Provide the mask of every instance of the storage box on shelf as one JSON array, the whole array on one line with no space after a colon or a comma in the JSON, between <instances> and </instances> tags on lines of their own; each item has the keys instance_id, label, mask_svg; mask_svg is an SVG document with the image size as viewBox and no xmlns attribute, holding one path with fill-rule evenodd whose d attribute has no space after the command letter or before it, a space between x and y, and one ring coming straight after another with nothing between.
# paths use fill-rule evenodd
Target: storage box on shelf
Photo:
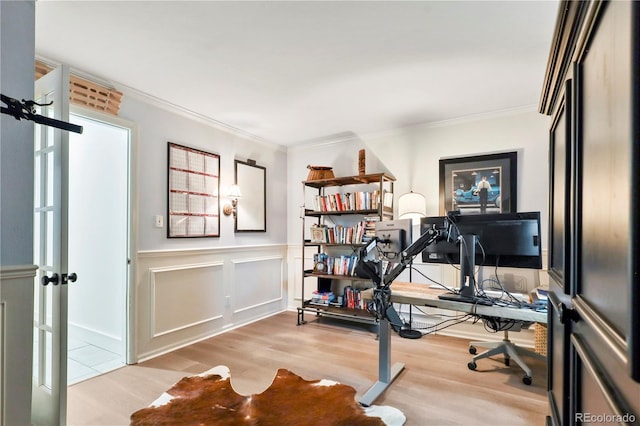
<instances>
[{"instance_id":1,"label":"storage box on shelf","mask_svg":"<svg viewBox=\"0 0 640 426\"><path fill-rule=\"evenodd\" d=\"M375 234L375 221L393 220L393 194L394 176L383 173L343 177L335 177L303 181L303 196L304 204L302 217L303 259L309 257L308 248L314 248L313 269L305 268L303 263L301 304L298 308L298 325L305 323L304 314L308 312L321 316L326 316L364 323L375 324L376 320L367 310L365 305L359 296L360 291L372 287L370 279L357 277L354 272L360 250ZM314 291L311 297L305 296L305 289L314 284Z\"/></svg>"}]
</instances>

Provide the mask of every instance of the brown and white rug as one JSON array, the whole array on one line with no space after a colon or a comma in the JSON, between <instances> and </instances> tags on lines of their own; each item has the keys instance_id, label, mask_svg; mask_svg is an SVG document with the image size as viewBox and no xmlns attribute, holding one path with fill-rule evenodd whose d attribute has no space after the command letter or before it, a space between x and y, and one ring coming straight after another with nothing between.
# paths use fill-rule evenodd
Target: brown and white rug
<instances>
[{"instance_id":1,"label":"brown and white rug","mask_svg":"<svg viewBox=\"0 0 640 426\"><path fill-rule=\"evenodd\" d=\"M355 389L349 386L328 380L318 380L308 381L285 369L279 369L271 385L262 393L250 395L239 395L231 386L229 369L225 366L217 366L199 375L183 378L148 407L131 414L131 425L299 425L303 426L320 425L368 425L403 425L406 419L402 412L392 407L384 406L363 407L355 401Z\"/></svg>"}]
</instances>

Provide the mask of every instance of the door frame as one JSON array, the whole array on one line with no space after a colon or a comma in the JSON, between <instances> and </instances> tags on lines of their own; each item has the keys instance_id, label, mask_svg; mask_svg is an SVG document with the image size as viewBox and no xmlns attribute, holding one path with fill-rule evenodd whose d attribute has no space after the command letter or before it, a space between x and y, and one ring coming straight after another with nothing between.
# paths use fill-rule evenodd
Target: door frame
<instances>
[{"instance_id":1,"label":"door frame","mask_svg":"<svg viewBox=\"0 0 640 426\"><path fill-rule=\"evenodd\" d=\"M33 216L34 220L33 246L34 263L38 266L37 277L34 283L34 303L31 310L33 334L32 392L31 422L37 424L61 423L66 422L67 394L67 285L58 278L68 274L67 228L68 213L68 169L64 166L68 158L68 132L45 125L34 124L33 142L34 180ZM60 65L34 82L34 100L38 102L52 102L42 104L39 114L68 122L69 104L67 95L69 91L69 68L65 65ZM48 284L40 281L46 276L53 279Z\"/></svg>"},{"instance_id":2,"label":"door frame","mask_svg":"<svg viewBox=\"0 0 640 426\"><path fill-rule=\"evenodd\" d=\"M124 119L74 104L70 104L70 114L81 116L110 125L129 129L128 154L128 192L127 197L128 207L128 253L129 267L127 273L127 281L125 291L126 298L125 307L125 328L124 332L125 348L124 354L126 364L137 364L136 339L135 308L136 304L135 297L135 283L137 260L137 228L138 206L136 194L137 182L137 143L138 129L135 123Z\"/></svg>"}]
</instances>

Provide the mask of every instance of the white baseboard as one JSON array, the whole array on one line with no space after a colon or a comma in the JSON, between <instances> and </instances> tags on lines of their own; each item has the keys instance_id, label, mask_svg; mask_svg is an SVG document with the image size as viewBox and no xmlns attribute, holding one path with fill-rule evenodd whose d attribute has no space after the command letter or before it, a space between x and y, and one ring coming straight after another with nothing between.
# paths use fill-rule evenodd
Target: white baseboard
<instances>
[{"instance_id":1,"label":"white baseboard","mask_svg":"<svg viewBox=\"0 0 640 426\"><path fill-rule=\"evenodd\" d=\"M120 339L116 337L107 335L107 334L76 324L70 322L68 325L68 334L70 338L79 340L117 354L124 355L124 342Z\"/></svg>"}]
</instances>

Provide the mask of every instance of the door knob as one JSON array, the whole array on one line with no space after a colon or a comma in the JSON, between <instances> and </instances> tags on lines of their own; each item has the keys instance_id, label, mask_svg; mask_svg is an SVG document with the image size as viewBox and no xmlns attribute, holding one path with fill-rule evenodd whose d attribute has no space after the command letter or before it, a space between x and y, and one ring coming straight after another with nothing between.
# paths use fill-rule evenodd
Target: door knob
<instances>
[{"instance_id":1,"label":"door knob","mask_svg":"<svg viewBox=\"0 0 640 426\"><path fill-rule=\"evenodd\" d=\"M559 323L562 324L568 323L568 321L577 321L578 317L575 310L570 308L559 300L555 293L551 292L548 295L548 299L556 313Z\"/></svg>"},{"instance_id":2,"label":"door knob","mask_svg":"<svg viewBox=\"0 0 640 426\"><path fill-rule=\"evenodd\" d=\"M45 286L51 283L54 285L58 285L59 281L59 277L57 273L53 273L51 277L46 276L46 275L41 278L41 284Z\"/></svg>"},{"instance_id":3,"label":"door knob","mask_svg":"<svg viewBox=\"0 0 640 426\"><path fill-rule=\"evenodd\" d=\"M74 273L68 274L62 274L62 284L68 284L69 280L71 282L75 282L77 279L77 275L74 271Z\"/></svg>"}]
</instances>

